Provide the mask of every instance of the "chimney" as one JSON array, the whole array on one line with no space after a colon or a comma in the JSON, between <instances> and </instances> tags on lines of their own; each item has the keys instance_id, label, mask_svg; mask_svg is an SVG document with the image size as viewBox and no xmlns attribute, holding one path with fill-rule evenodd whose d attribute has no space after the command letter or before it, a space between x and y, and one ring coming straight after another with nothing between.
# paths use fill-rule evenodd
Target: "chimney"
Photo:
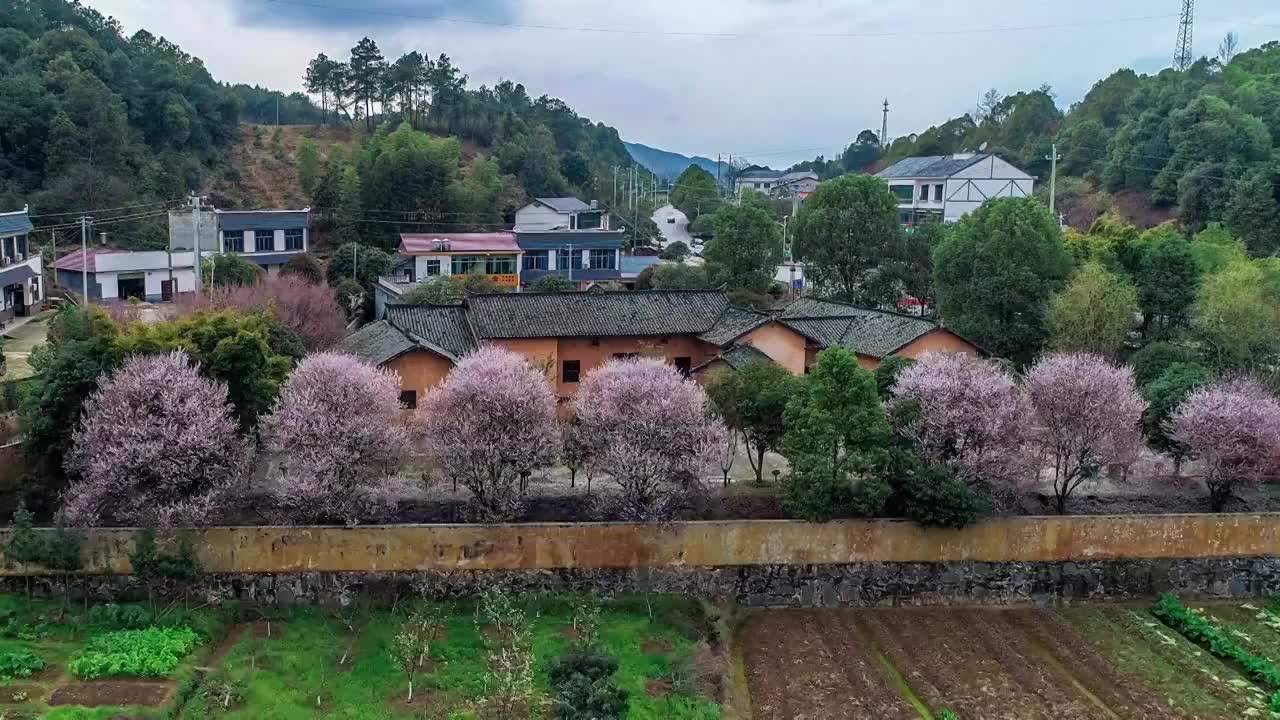
<instances>
[{"instance_id":1,"label":"chimney","mask_svg":"<svg viewBox=\"0 0 1280 720\"><path fill-rule=\"evenodd\" d=\"M591 200L590 203L590 208L594 210L594 209L598 209L598 200Z\"/></svg>"},{"instance_id":2,"label":"chimney","mask_svg":"<svg viewBox=\"0 0 1280 720\"><path fill-rule=\"evenodd\" d=\"M100 246L106 246L107 242L107 232L100 232Z\"/></svg>"}]
</instances>

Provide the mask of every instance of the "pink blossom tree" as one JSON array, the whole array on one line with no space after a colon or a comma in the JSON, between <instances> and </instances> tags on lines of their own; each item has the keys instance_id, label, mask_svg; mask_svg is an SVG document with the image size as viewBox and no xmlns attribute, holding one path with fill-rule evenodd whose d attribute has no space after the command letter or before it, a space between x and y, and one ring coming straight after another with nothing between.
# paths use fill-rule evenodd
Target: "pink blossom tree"
<instances>
[{"instance_id":1,"label":"pink blossom tree","mask_svg":"<svg viewBox=\"0 0 1280 720\"><path fill-rule=\"evenodd\" d=\"M476 517L483 521L507 521L518 517L524 510L524 480L532 471L554 464L561 452L561 434L556 415L557 400L544 372L530 365L523 355L489 345L463 358L439 386L430 392L418 410L425 448L439 472L470 490Z\"/></svg>"},{"instance_id":2,"label":"pink blossom tree","mask_svg":"<svg viewBox=\"0 0 1280 720\"><path fill-rule=\"evenodd\" d=\"M1008 489L1035 479L1037 460L1028 447L1030 416L1030 405L1011 377L991 362L968 354L931 352L925 354L898 375L891 407L899 432L913 441L921 455L933 462L948 464L969 481L983 483L995 490Z\"/></svg>"},{"instance_id":3,"label":"pink blossom tree","mask_svg":"<svg viewBox=\"0 0 1280 720\"><path fill-rule=\"evenodd\" d=\"M626 519L651 520L670 516L683 491L691 490L717 462L718 454L726 442L724 424L712 416L708 399L701 386L682 377L674 367L656 359L616 359L589 373L580 386L575 400L581 433L590 440L594 465L613 479L622 490L620 514Z\"/></svg>"},{"instance_id":4,"label":"pink blossom tree","mask_svg":"<svg viewBox=\"0 0 1280 720\"><path fill-rule=\"evenodd\" d=\"M206 524L240 489L250 455L247 443L238 433L238 424L228 402L227 385L203 378L184 352L134 356L102 383L86 401L80 426L73 436L73 446L64 463L73 479L63 502L69 523L90 527L106 520L148 527L168 527Z\"/></svg>"},{"instance_id":5,"label":"pink blossom tree","mask_svg":"<svg viewBox=\"0 0 1280 720\"><path fill-rule=\"evenodd\" d=\"M308 351L324 350L336 344L345 334L345 314L339 305L333 290L323 283L314 283L296 273L283 273L274 276L268 275L249 285L227 285L210 288L205 294L179 294L177 303L180 313L184 315L211 308L223 309L228 308L254 312L270 309L281 325L297 333Z\"/></svg>"},{"instance_id":6,"label":"pink blossom tree","mask_svg":"<svg viewBox=\"0 0 1280 720\"><path fill-rule=\"evenodd\" d=\"M1052 458L1054 465L1054 489L1058 513L1065 513L1068 500L1073 491L1108 464L1132 462L1136 448L1142 447L1140 418L1147 405L1137 390L1130 368L1113 365L1099 356L1086 353L1060 353L1045 355L1027 372L1023 386L1033 411L1032 441L1044 458Z\"/></svg>"},{"instance_id":7,"label":"pink blossom tree","mask_svg":"<svg viewBox=\"0 0 1280 720\"><path fill-rule=\"evenodd\" d=\"M1217 382L1197 390L1178 407L1170 420L1173 438L1188 447L1203 460L1205 482L1209 491L1212 510L1222 511L1237 486L1259 483L1275 466L1275 462L1280 453L1280 402L1255 380L1244 378L1236 378Z\"/></svg>"},{"instance_id":8,"label":"pink blossom tree","mask_svg":"<svg viewBox=\"0 0 1280 720\"><path fill-rule=\"evenodd\" d=\"M268 449L279 456L278 477L273 493L283 522L342 522L351 525L390 514L406 489L398 474L409 439L406 417L399 403L400 382L394 373L371 366L348 354L328 352L305 357L284 385L271 415L266 418L263 426Z\"/></svg>"}]
</instances>

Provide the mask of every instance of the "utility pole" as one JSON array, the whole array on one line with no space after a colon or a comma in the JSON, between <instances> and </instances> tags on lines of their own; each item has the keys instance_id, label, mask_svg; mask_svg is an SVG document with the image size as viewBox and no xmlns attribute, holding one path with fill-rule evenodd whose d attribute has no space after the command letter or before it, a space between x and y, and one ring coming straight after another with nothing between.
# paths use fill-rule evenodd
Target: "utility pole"
<instances>
[{"instance_id":1,"label":"utility pole","mask_svg":"<svg viewBox=\"0 0 1280 720\"><path fill-rule=\"evenodd\" d=\"M888 140L887 135L887 120L889 112L889 102L886 97L883 102L882 121L882 127L880 137L880 143L882 151L887 147Z\"/></svg>"},{"instance_id":2,"label":"utility pole","mask_svg":"<svg viewBox=\"0 0 1280 720\"><path fill-rule=\"evenodd\" d=\"M618 172L619 168L616 164L613 168L613 199L612 208L617 209L618 176Z\"/></svg>"},{"instance_id":3,"label":"utility pole","mask_svg":"<svg viewBox=\"0 0 1280 720\"><path fill-rule=\"evenodd\" d=\"M84 302L86 306L90 303L87 274L88 260L87 248L88 224L92 218L85 216L80 217L82 244L82 291Z\"/></svg>"},{"instance_id":4,"label":"utility pole","mask_svg":"<svg viewBox=\"0 0 1280 720\"><path fill-rule=\"evenodd\" d=\"M568 251L569 253L567 265L568 279L571 283L573 280L573 266L572 268L574 257L574 247L571 242L568 246Z\"/></svg>"},{"instance_id":5,"label":"utility pole","mask_svg":"<svg viewBox=\"0 0 1280 720\"><path fill-rule=\"evenodd\" d=\"M719 191L721 187L721 156L718 152L716 162L716 168L717 172L716 176L717 184L717 191Z\"/></svg>"},{"instance_id":6,"label":"utility pole","mask_svg":"<svg viewBox=\"0 0 1280 720\"><path fill-rule=\"evenodd\" d=\"M1060 157L1055 143L1051 145L1051 154L1045 158L1051 161L1051 171L1049 197L1049 209L1051 213L1055 213L1056 189L1056 165Z\"/></svg>"},{"instance_id":7,"label":"utility pole","mask_svg":"<svg viewBox=\"0 0 1280 720\"><path fill-rule=\"evenodd\" d=\"M1190 68L1194 60L1193 45L1194 0L1183 0L1173 65L1176 70L1184 71Z\"/></svg>"},{"instance_id":8,"label":"utility pole","mask_svg":"<svg viewBox=\"0 0 1280 720\"><path fill-rule=\"evenodd\" d=\"M198 296L203 286L202 273L201 241L200 237L201 227L201 203L204 198L192 192L190 196L190 201L192 208L193 250L194 289ZM212 272L211 274L211 286L212 284Z\"/></svg>"},{"instance_id":9,"label":"utility pole","mask_svg":"<svg viewBox=\"0 0 1280 720\"><path fill-rule=\"evenodd\" d=\"M358 244L353 242L353 281L358 282ZM450 261L452 265L452 258L450 257Z\"/></svg>"}]
</instances>

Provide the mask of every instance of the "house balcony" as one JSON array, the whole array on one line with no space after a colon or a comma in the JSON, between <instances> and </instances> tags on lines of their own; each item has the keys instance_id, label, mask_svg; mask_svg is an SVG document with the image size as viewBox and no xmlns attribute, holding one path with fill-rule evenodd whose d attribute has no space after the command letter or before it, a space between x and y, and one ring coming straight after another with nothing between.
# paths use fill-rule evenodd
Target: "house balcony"
<instances>
[{"instance_id":1,"label":"house balcony","mask_svg":"<svg viewBox=\"0 0 1280 720\"><path fill-rule=\"evenodd\" d=\"M482 276L487 278L497 284L506 287L517 287L520 282L520 275L513 273L509 273L491 274L483 273ZM457 280L464 281L477 273L469 274L453 274L452 277Z\"/></svg>"}]
</instances>

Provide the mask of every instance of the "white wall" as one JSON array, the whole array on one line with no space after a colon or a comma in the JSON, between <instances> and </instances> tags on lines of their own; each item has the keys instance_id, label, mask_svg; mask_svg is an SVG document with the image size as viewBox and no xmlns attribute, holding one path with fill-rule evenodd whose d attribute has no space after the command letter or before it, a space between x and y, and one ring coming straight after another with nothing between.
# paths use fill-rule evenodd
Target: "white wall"
<instances>
[{"instance_id":1,"label":"white wall","mask_svg":"<svg viewBox=\"0 0 1280 720\"><path fill-rule=\"evenodd\" d=\"M569 216L558 213L550 208L543 205L532 203L516 211L515 231L543 231L559 229L568 230L569 222Z\"/></svg>"}]
</instances>

